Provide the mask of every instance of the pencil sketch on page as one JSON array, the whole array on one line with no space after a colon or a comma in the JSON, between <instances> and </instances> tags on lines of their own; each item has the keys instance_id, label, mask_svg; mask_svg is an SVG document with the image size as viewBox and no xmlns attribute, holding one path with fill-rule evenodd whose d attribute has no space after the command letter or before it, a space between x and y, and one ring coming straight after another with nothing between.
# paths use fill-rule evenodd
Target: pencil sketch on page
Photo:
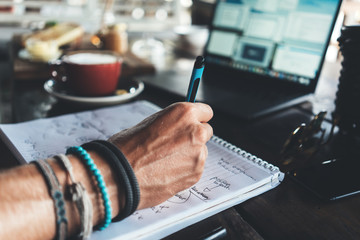
<instances>
[{"instance_id":1,"label":"pencil sketch on page","mask_svg":"<svg viewBox=\"0 0 360 240\"><path fill-rule=\"evenodd\" d=\"M67 148L71 146L77 146L92 140L102 140L107 139L114 134L124 129L131 127L155 112L160 109L154 105L149 108L150 103L145 104L140 101L129 104L72 114L65 115L57 117L45 119L40 119L23 123L11 124L9 125L5 124L1 125L1 130L10 138L12 143L19 152L23 159L19 161L28 162L38 159L44 159L60 153L65 153Z\"/></svg>"}]
</instances>

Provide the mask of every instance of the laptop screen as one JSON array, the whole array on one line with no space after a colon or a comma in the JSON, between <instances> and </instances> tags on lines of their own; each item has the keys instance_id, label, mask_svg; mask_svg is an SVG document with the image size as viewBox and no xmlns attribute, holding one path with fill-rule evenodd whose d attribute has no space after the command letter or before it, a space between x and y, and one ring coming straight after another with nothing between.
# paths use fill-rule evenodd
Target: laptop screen
<instances>
[{"instance_id":1,"label":"laptop screen","mask_svg":"<svg viewBox=\"0 0 360 240\"><path fill-rule=\"evenodd\" d=\"M219 0L216 5L209 38L205 51L207 62L228 67L253 74L290 81L305 86L314 85L318 78L340 5L342 0Z\"/></svg>"}]
</instances>

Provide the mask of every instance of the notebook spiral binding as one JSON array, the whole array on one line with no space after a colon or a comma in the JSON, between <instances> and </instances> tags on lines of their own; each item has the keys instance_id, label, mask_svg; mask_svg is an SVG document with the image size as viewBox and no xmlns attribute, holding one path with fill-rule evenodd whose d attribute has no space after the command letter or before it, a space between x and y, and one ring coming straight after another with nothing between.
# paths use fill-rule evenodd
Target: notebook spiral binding
<instances>
[{"instance_id":1,"label":"notebook spiral binding","mask_svg":"<svg viewBox=\"0 0 360 240\"><path fill-rule=\"evenodd\" d=\"M260 158L256 157L255 155L251 154L240 148L226 141L221 138L216 136L212 136L211 140L240 155L252 162L269 170L272 172L278 172L279 170L279 168L265 161Z\"/></svg>"}]
</instances>

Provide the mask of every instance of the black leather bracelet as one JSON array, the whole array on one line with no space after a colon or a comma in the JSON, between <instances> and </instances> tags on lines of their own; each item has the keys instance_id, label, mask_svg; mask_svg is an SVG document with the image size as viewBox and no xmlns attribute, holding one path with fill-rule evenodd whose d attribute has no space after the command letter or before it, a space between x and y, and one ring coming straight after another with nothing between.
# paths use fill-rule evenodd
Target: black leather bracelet
<instances>
[{"instance_id":1,"label":"black leather bracelet","mask_svg":"<svg viewBox=\"0 0 360 240\"><path fill-rule=\"evenodd\" d=\"M140 201L140 190L138 182L134 172L126 157L125 156L118 147L111 143L107 141L103 140L96 140L95 142L101 143L102 144L109 148L117 157L125 169L127 175L132 187L133 197L133 208L131 209L131 213L135 212L137 208Z\"/></svg>"},{"instance_id":2,"label":"black leather bracelet","mask_svg":"<svg viewBox=\"0 0 360 240\"><path fill-rule=\"evenodd\" d=\"M119 162L117 156L108 148L102 144L95 141L86 143L81 146L87 150L93 150L105 159L116 172L116 177L118 182L124 187L125 193L125 204L123 209L118 215L114 217L112 221L119 221L123 219L132 214L133 204L133 196L132 187L130 182L126 171L122 164Z\"/></svg>"}]
</instances>

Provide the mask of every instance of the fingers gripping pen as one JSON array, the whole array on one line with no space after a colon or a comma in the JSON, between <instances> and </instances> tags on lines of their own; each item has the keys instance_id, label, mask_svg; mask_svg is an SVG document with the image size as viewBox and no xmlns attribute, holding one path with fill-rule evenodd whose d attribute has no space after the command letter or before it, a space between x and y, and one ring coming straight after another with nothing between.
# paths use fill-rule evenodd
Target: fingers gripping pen
<instances>
[{"instance_id":1,"label":"fingers gripping pen","mask_svg":"<svg viewBox=\"0 0 360 240\"><path fill-rule=\"evenodd\" d=\"M205 58L201 56L198 56L195 61L188 89L188 90L185 101L186 100L188 102L195 102L195 100L199 85L204 69L205 63Z\"/></svg>"}]
</instances>

